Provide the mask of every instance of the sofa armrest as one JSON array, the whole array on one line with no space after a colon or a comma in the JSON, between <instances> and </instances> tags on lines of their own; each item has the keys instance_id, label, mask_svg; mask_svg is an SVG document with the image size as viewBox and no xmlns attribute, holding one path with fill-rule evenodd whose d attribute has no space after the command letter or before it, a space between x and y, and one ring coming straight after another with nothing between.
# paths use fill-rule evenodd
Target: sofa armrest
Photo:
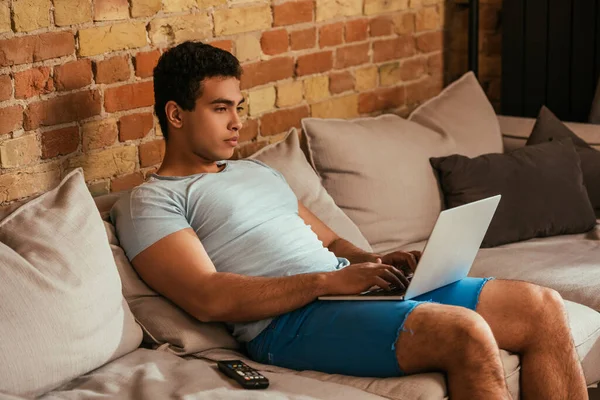
<instances>
[{"instance_id":1,"label":"sofa armrest","mask_svg":"<svg viewBox=\"0 0 600 400\"><path fill-rule=\"evenodd\" d=\"M514 150L516 148L524 146L532 130L536 120L532 118L505 116L499 115L498 118L506 151ZM589 124L585 123L568 122L564 124L571 129L574 133L593 147L600 151L600 125Z\"/></svg>"}]
</instances>

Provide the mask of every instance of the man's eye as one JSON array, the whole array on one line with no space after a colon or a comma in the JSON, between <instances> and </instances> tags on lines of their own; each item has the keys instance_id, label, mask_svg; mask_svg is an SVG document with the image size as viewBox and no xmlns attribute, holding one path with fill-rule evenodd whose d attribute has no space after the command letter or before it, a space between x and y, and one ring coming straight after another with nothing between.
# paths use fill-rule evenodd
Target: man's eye
<instances>
[{"instance_id":1,"label":"man's eye","mask_svg":"<svg viewBox=\"0 0 600 400\"><path fill-rule=\"evenodd\" d=\"M224 107L218 107L220 108L216 108L215 111L220 112L225 112L226 110L226 108Z\"/></svg>"},{"instance_id":2,"label":"man's eye","mask_svg":"<svg viewBox=\"0 0 600 400\"><path fill-rule=\"evenodd\" d=\"M237 107L237 111L239 112L243 112L244 110L244 108L242 107Z\"/></svg>"}]
</instances>

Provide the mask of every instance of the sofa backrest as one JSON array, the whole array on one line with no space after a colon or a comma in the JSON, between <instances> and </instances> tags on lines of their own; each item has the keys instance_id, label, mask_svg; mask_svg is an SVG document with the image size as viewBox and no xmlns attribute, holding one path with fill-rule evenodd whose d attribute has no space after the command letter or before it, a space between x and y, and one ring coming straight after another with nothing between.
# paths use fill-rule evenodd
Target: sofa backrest
<instances>
[{"instance_id":1,"label":"sofa backrest","mask_svg":"<svg viewBox=\"0 0 600 400\"><path fill-rule=\"evenodd\" d=\"M505 152L524 146L533 129L536 120L532 118L505 116L498 116L504 144ZM568 122L564 124L578 136L594 148L600 151L600 125L581 123Z\"/></svg>"}]
</instances>

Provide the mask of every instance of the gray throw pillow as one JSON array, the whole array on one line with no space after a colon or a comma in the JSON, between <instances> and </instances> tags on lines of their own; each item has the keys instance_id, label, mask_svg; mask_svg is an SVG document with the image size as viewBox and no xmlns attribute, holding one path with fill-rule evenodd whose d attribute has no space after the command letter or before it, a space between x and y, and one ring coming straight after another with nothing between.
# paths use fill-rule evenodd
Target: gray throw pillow
<instances>
[{"instance_id":1,"label":"gray throw pillow","mask_svg":"<svg viewBox=\"0 0 600 400\"><path fill-rule=\"evenodd\" d=\"M575 146L577 152L580 157L584 183L586 186L589 198L595 211L596 215L600 216L600 152L589 145L572 131L555 116L549 109L544 106L541 109L531 134L525 145L532 145L554 141L561 141L570 138Z\"/></svg>"},{"instance_id":2,"label":"gray throw pillow","mask_svg":"<svg viewBox=\"0 0 600 400\"><path fill-rule=\"evenodd\" d=\"M431 164L437 172L448 209L498 194L502 194L502 199L494 216L481 247L491 247L538 237L587 232L595 226L596 219L584 185L579 158L571 141L568 139L524 147L507 154L487 154L472 159L459 155L431 159Z\"/></svg>"}]
</instances>

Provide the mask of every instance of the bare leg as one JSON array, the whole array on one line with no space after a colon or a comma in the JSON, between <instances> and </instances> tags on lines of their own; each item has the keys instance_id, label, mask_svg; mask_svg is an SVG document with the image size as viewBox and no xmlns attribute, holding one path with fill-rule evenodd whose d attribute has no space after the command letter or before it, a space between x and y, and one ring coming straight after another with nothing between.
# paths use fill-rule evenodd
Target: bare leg
<instances>
[{"instance_id":1,"label":"bare leg","mask_svg":"<svg viewBox=\"0 0 600 400\"><path fill-rule=\"evenodd\" d=\"M486 284L481 293L477 311L488 323L500 348L519 354L521 358L521 384L520 389L523 399L568 400L566 399L580 400L588 398L584 375L574 347L562 298L556 291L520 281L493 280Z\"/></svg>"},{"instance_id":2,"label":"bare leg","mask_svg":"<svg viewBox=\"0 0 600 400\"><path fill-rule=\"evenodd\" d=\"M466 308L432 303L427 303L417 306L408 317L396 344L396 355L401 369L407 373L414 373L430 371L446 371L450 398L454 400L469 399L483 399L488 400L511 399L506 386L499 350L490 328L482 317L475 312Z\"/></svg>"}]
</instances>

